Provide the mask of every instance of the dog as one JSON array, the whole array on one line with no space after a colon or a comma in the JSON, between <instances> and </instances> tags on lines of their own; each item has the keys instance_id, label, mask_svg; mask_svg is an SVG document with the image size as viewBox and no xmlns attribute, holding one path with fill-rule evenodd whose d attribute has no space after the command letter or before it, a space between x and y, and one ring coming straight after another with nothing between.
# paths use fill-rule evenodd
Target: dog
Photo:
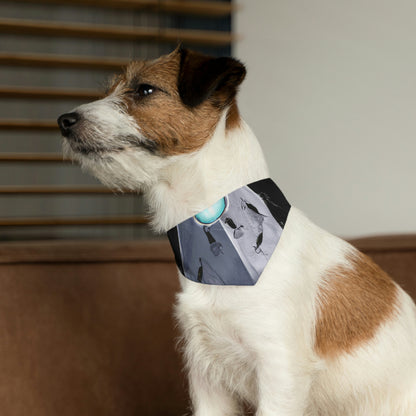
<instances>
[{"instance_id":1,"label":"dog","mask_svg":"<svg viewBox=\"0 0 416 416\"><path fill-rule=\"evenodd\" d=\"M250 215L256 230L256 241L246 249L269 257L255 284L204 284L202 279L210 273L202 256L197 259L198 273L193 281L180 272L181 291L177 296L175 312L183 335L183 354L188 377L192 411L195 416L237 416L247 404L260 416L416 416L416 310L413 301L392 279L368 258L346 242L317 227L298 209L291 207L277 229L281 231L277 245L270 250L264 250L265 226L274 207L259 197L257 205L241 197L236 209L243 215ZM112 189L141 191L147 203L152 227L159 232L166 232L183 223L238 189L250 191L247 186L270 177L264 156L254 134L240 116L236 100L238 89L246 74L244 64L230 57L216 58L178 47L174 52L151 61L133 61L120 76L114 78L104 98L81 106L59 117L58 121L63 137L63 152ZM225 243L217 242L213 227L204 225L199 245L214 244L211 255L224 259ZM237 241L246 231L249 219L241 226L233 215L222 226Z\"/></svg>"}]
</instances>

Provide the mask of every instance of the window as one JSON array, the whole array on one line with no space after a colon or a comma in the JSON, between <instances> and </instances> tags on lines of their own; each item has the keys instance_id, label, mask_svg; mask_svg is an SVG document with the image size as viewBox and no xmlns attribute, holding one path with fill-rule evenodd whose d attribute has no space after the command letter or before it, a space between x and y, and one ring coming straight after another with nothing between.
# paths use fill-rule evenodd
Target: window
<instances>
[{"instance_id":1,"label":"window","mask_svg":"<svg viewBox=\"0 0 416 416\"><path fill-rule=\"evenodd\" d=\"M145 210L140 196L131 194L115 195L75 165L62 160L60 135L56 122L57 117L82 103L98 98L109 76L118 71L131 59L153 58L171 51L180 40L185 46L215 55L229 55L231 51L231 1L119 0L68 0L18 1L0 2L0 240L91 238L137 239L151 236L144 214Z\"/></svg>"}]
</instances>

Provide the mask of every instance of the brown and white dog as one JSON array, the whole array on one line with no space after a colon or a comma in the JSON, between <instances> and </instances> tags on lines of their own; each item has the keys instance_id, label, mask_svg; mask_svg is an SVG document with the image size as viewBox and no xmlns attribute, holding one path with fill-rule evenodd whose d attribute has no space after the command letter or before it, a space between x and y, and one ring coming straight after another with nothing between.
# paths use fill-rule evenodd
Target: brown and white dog
<instances>
[{"instance_id":1,"label":"brown and white dog","mask_svg":"<svg viewBox=\"0 0 416 416\"><path fill-rule=\"evenodd\" d=\"M298 210L292 206L280 241L260 279L255 286L220 286L199 284L180 276L182 290L177 299L176 313L184 336L184 350L194 416L228 416L240 414L243 401L252 405L258 416L416 416L416 309L410 297L379 268L347 243L317 227ZM180 48L154 61L132 62L123 74L115 79L105 98L79 107L59 118L66 153L110 187L142 191L150 209L152 225L158 232L163 232L194 215L237 188L269 176L264 157L254 134L240 117L235 99L238 87L245 77L245 66L231 58L213 58Z\"/></svg>"}]
</instances>

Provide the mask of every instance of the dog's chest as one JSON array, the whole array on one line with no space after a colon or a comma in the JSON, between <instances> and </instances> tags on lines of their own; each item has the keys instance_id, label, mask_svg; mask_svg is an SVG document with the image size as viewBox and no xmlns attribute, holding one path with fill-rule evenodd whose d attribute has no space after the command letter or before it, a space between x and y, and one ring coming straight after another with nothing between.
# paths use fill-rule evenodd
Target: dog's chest
<instances>
[{"instance_id":1,"label":"dog's chest","mask_svg":"<svg viewBox=\"0 0 416 416\"><path fill-rule=\"evenodd\" d=\"M182 331L187 364L193 368L197 368L213 383L224 383L228 386L233 386L234 389L246 392L251 388L255 365L255 359L245 339L247 335L243 329L242 320L237 311L223 306L198 306L197 302L191 300L186 294L181 294L178 299L176 307L176 314Z\"/></svg>"}]
</instances>

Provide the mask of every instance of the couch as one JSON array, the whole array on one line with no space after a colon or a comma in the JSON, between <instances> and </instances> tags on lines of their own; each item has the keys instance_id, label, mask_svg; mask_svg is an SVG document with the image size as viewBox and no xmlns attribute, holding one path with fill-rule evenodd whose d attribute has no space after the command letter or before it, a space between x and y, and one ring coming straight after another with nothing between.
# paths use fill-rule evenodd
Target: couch
<instances>
[{"instance_id":1,"label":"couch","mask_svg":"<svg viewBox=\"0 0 416 416\"><path fill-rule=\"evenodd\" d=\"M181 367L180 355L175 348L178 335L172 316L172 307L179 287L174 260L166 240L133 242L95 241L3 242L0 248L0 414L10 416L114 416L152 415L177 416L187 414L188 406L186 382ZM397 280L412 296L416 299L416 235L363 238L351 242L368 254Z\"/></svg>"}]
</instances>

